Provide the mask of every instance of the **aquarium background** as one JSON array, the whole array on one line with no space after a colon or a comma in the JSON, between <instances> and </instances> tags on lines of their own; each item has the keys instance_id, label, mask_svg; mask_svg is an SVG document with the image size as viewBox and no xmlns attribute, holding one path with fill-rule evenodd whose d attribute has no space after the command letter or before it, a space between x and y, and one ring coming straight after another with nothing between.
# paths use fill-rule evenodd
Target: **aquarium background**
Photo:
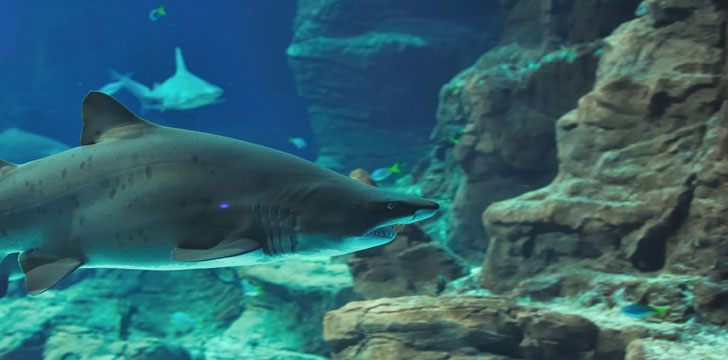
<instances>
[{"instance_id":1,"label":"aquarium background","mask_svg":"<svg viewBox=\"0 0 728 360\"><path fill-rule=\"evenodd\" d=\"M260 0L162 3L80 1L46 2L29 0L0 3L0 159L21 163L79 145L80 102L87 93L113 81L109 69L128 74L148 87L174 74L173 48L181 47L189 71L224 90L224 102L181 111L145 111L143 117L155 123L224 135L287 151L371 185L434 199L442 206L438 217L404 228L392 243L345 256L238 268L166 272L81 269L41 296L28 296L14 254L1 263L12 280L0 306L0 359L595 359L724 359L728 351L728 227L724 226L728 207L726 84L728 49L728 5L718 0L577 0ZM135 112L142 111L138 98L123 89L114 95ZM162 5L166 13L153 22L148 14ZM403 171L378 177L395 163ZM305 139L306 146L296 146L290 137Z\"/></svg>"},{"instance_id":2,"label":"aquarium background","mask_svg":"<svg viewBox=\"0 0 728 360\"><path fill-rule=\"evenodd\" d=\"M296 94L295 81L288 66L285 51L290 42L296 6L294 0L266 1L216 1L205 4L200 3L158 4L147 1L99 2L73 0L68 2L8 1L2 3L2 36L0 40L0 65L4 79L0 85L4 113L0 122L6 127L14 127L54 138L73 147L77 145L81 127L79 119L79 101L89 90L98 89L112 80L109 70L132 74L133 79L151 87L154 82L161 83L175 73L174 47L181 47L189 71L223 88L225 103L191 110L149 114L148 119L164 125L177 126L236 137L284 150L294 150L287 137L311 137L310 126L307 121L305 104ZM127 92L121 90L117 97L134 111L140 111L139 101ZM169 14L150 22L149 11L163 5ZM311 141L311 146L297 153L312 160L316 154L315 141Z\"/></svg>"}]
</instances>

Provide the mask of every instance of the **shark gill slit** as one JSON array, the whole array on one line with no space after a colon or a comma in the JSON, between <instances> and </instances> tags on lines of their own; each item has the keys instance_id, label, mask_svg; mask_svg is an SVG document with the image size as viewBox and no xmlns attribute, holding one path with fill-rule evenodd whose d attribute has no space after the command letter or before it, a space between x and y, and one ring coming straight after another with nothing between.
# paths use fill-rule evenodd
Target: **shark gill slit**
<instances>
[{"instance_id":1,"label":"shark gill slit","mask_svg":"<svg viewBox=\"0 0 728 360\"><path fill-rule=\"evenodd\" d=\"M261 218L262 226L264 230L265 234L265 242L267 250L267 255L271 256L275 254L275 250L273 246L273 234L271 226L272 222L270 218L270 207L264 208L261 204Z\"/></svg>"},{"instance_id":2,"label":"shark gill slit","mask_svg":"<svg viewBox=\"0 0 728 360\"><path fill-rule=\"evenodd\" d=\"M296 213L290 209L288 217L289 238L290 244L290 249L291 253L295 253L296 248L297 244L296 221Z\"/></svg>"},{"instance_id":3,"label":"shark gill slit","mask_svg":"<svg viewBox=\"0 0 728 360\"><path fill-rule=\"evenodd\" d=\"M280 254L283 251L280 245L280 241L281 233L280 235L279 216L279 209L276 207L269 207L269 218L270 220L269 225L271 229L271 241L272 253L276 255ZM277 244L278 248L275 248Z\"/></svg>"},{"instance_id":4,"label":"shark gill slit","mask_svg":"<svg viewBox=\"0 0 728 360\"><path fill-rule=\"evenodd\" d=\"M286 225L285 210L283 208L279 208L277 213L278 215L276 224L278 228L278 234L279 236L278 241L281 254L282 253L288 253L288 246L284 246L288 240L289 236L288 229Z\"/></svg>"},{"instance_id":5,"label":"shark gill slit","mask_svg":"<svg viewBox=\"0 0 728 360\"><path fill-rule=\"evenodd\" d=\"M262 246L263 250L266 255L271 255L269 244L268 239L269 241L268 227L264 225L263 213L262 204L257 204L252 206L253 219L261 232L262 232L263 236Z\"/></svg>"},{"instance_id":6,"label":"shark gill slit","mask_svg":"<svg viewBox=\"0 0 728 360\"><path fill-rule=\"evenodd\" d=\"M287 252L294 253L297 242L295 230L295 219L293 214L294 212L292 207L281 208L283 213L280 219L280 224L286 231L286 236L282 237L282 241L288 242L287 249L284 250L283 244L281 244L282 251ZM305 198L309 192L308 190L298 190L287 188L282 191L278 197L279 204L300 204Z\"/></svg>"}]
</instances>

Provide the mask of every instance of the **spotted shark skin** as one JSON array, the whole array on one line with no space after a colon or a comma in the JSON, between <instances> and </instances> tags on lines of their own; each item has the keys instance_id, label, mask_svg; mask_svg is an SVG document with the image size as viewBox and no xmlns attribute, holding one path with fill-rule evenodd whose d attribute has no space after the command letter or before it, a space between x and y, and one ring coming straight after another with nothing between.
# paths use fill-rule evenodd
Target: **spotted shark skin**
<instances>
[{"instance_id":1,"label":"spotted shark skin","mask_svg":"<svg viewBox=\"0 0 728 360\"><path fill-rule=\"evenodd\" d=\"M414 196L397 194L364 184L289 154L227 137L155 125L136 116L111 97L99 92L91 92L84 100L82 114L84 125L80 147L21 165L0 162L0 260L7 254L20 253L19 259L30 294L41 294L77 268L108 268L170 270L248 265L310 256L343 254L387 243L397 234L390 225L416 222L432 216L439 209L436 203Z\"/></svg>"}]
</instances>

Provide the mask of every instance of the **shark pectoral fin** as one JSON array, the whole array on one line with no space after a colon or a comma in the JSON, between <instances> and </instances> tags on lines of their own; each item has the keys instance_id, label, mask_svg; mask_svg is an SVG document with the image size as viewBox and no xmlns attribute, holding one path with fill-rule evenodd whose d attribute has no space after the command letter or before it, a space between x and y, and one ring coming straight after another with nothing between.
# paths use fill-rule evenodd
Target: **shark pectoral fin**
<instances>
[{"instance_id":1,"label":"shark pectoral fin","mask_svg":"<svg viewBox=\"0 0 728 360\"><path fill-rule=\"evenodd\" d=\"M61 257L46 253L40 250L33 249L25 251L20 255L19 260L20 265L25 275L25 280L28 292L32 295L36 295L41 294L60 281L76 269L82 265L82 261L76 258L70 257Z\"/></svg>"},{"instance_id":2,"label":"shark pectoral fin","mask_svg":"<svg viewBox=\"0 0 728 360\"><path fill-rule=\"evenodd\" d=\"M134 138L142 136L146 131L157 127L158 126L140 118L127 109L127 108L112 97L101 92L95 91L91 91L83 101L82 110L83 128L81 136L81 145L88 145L95 144L105 139L116 138Z\"/></svg>"},{"instance_id":3,"label":"shark pectoral fin","mask_svg":"<svg viewBox=\"0 0 728 360\"><path fill-rule=\"evenodd\" d=\"M177 248L172 251L172 258L177 261L184 262L194 262L214 260L241 255L259 249L261 246L256 240L242 238L244 239L228 239L223 241L214 247L207 249L199 249Z\"/></svg>"}]
</instances>

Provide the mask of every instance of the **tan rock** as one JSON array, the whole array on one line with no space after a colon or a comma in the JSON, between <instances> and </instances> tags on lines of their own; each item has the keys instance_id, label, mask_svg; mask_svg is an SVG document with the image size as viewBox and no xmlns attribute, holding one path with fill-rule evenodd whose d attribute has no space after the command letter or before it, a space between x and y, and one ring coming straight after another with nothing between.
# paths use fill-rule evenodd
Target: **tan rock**
<instances>
[{"instance_id":1,"label":"tan rock","mask_svg":"<svg viewBox=\"0 0 728 360\"><path fill-rule=\"evenodd\" d=\"M479 358L504 359L515 358L538 359L584 359L595 350L598 331L596 326L582 317L517 306L511 301L501 297L449 296L434 297L420 296L353 302L337 310L327 313L324 320L324 338L332 345L333 359L474 359Z\"/></svg>"},{"instance_id":2,"label":"tan rock","mask_svg":"<svg viewBox=\"0 0 728 360\"><path fill-rule=\"evenodd\" d=\"M563 116L556 125L560 173L549 186L491 206L483 213L483 222L493 236L482 274L481 284L494 291L505 291L537 273L557 271L565 265L573 264L608 272L640 271L651 272L661 270L681 274L705 275L718 279L728 279L728 243L722 241L728 234L723 215L728 211L728 176L725 167L728 120L720 107L725 100L725 71L721 64L726 50L724 41L726 12L710 0L692 1L663 0L650 2L650 14L662 8L658 27L651 15L625 23L606 39L594 89L580 100L576 109Z\"/></svg>"},{"instance_id":3,"label":"tan rock","mask_svg":"<svg viewBox=\"0 0 728 360\"><path fill-rule=\"evenodd\" d=\"M435 295L443 289L438 289L438 282L445 283L465 275L466 271L465 267L459 259L444 248L436 243L416 225L408 225L399 231L398 236L390 243L382 246L358 252L347 258L354 280L354 289L362 298L371 299L421 294L426 295Z\"/></svg>"}]
</instances>

